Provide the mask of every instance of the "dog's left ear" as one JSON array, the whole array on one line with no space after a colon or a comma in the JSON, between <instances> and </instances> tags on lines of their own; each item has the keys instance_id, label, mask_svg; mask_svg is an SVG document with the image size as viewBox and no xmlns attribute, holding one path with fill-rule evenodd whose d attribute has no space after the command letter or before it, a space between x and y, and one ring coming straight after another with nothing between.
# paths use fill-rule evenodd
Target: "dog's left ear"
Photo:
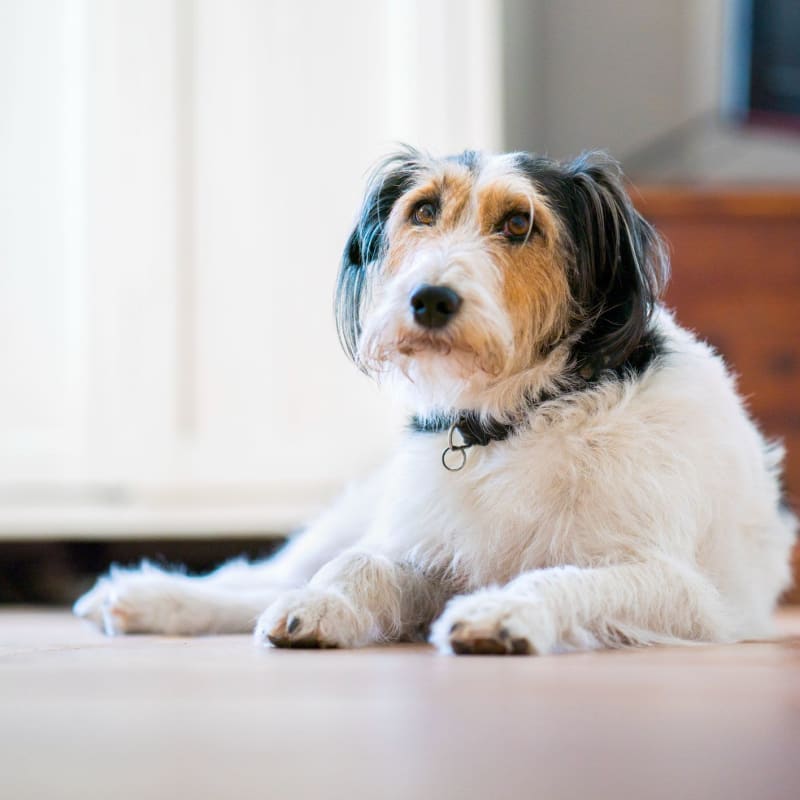
<instances>
[{"instance_id":1,"label":"dog's left ear","mask_svg":"<svg viewBox=\"0 0 800 800\"><path fill-rule=\"evenodd\" d=\"M573 294L583 315L585 328L576 349L578 364L584 371L596 375L606 370L618 370L635 359L635 352L642 347L647 335L652 312L667 282L669 269L665 246L655 230L635 209L624 187L621 171L617 162L601 152L583 156L568 166L568 178L571 184L570 197L573 207L570 213L574 254L573 274L571 278Z\"/></svg>"},{"instance_id":2,"label":"dog's left ear","mask_svg":"<svg viewBox=\"0 0 800 800\"><path fill-rule=\"evenodd\" d=\"M411 188L418 175L423 155L412 148L406 147L382 161L374 170L370 178L356 224L345 245L336 286L334 308L337 327L341 344L350 358L355 360L361 331L361 314L369 268L381 259L386 247L386 222L398 198Z\"/></svg>"}]
</instances>

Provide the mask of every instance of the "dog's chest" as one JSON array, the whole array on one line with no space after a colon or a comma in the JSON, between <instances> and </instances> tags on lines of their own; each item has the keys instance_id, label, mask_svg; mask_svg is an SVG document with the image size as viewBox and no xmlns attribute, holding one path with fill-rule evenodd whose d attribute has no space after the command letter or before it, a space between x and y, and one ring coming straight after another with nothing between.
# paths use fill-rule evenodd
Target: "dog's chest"
<instances>
[{"instance_id":1,"label":"dog's chest","mask_svg":"<svg viewBox=\"0 0 800 800\"><path fill-rule=\"evenodd\" d=\"M530 435L467 450L465 468L451 473L442 465L442 452L447 444L446 435L422 434L411 438L406 449L397 455L387 483L385 499L376 525L395 556L439 568L453 566L478 582L505 580L522 570L544 565L558 549L552 538L565 528L564 509L570 507L576 488L571 482L563 460L569 457L560 451L553 437Z\"/></svg>"}]
</instances>

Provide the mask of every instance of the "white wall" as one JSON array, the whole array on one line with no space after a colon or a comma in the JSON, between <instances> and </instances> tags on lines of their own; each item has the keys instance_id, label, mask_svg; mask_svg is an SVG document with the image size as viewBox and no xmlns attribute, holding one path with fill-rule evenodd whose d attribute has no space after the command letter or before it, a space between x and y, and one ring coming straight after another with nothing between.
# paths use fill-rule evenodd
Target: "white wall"
<instances>
[{"instance_id":1,"label":"white wall","mask_svg":"<svg viewBox=\"0 0 800 800\"><path fill-rule=\"evenodd\" d=\"M489 0L447 0L432 6L419 0L360 0L307 4L246 0L0 0L0 533L7 535L88 535L284 529L303 522L344 481L378 461L390 447L399 422L374 387L349 364L339 350L331 313L333 282L370 163L401 140L444 152L470 147L497 149L501 144L499 6Z\"/></svg>"},{"instance_id":2,"label":"white wall","mask_svg":"<svg viewBox=\"0 0 800 800\"><path fill-rule=\"evenodd\" d=\"M723 0L518 0L504 0L503 23L508 45L503 63L507 121L506 146L512 149L529 149L564 158L587 149L603 148L622 159L698 114L717 107L721 64Z\"/></svg>"},{"instance_id":3,"label":"white wall","mask_svg":"<svg viewBox=\"0 0 800 800\"><path fill-rule=\"evenodd\" d=\"M14 474L18 481L63 479L79 458L83 436L82 314L83 206L82 180L83 158L83 105L80 55L82 31L76 29L64 5L43 0L22 3L0 0L0 474Z\"/></svg>"}]
</instances>

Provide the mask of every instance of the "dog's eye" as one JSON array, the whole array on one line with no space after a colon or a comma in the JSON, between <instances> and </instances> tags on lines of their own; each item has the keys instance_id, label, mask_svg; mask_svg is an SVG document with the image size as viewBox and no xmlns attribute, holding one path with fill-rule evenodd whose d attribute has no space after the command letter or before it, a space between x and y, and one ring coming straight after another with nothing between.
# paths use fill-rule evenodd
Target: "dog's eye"
<instances>
[{"instance_id":1,"label":"dog's eye","mask_svg":"<svg viewBox=\"0 0 800 800\"><path fill-rule=\"evenodd\" d=\"M434 204L429 202L422 202L415 207L412 214L412 219L415 224L429 226L434 224L436 217L436 208Z\"/></svg>"},{"instance_id":2,"label":"dog's eye","mask_svg":"<svg viewBox=\"0 0 800 800\"><path fill-rule=\"evenodd\" d=\"M502 234L509 239L514 240L523 239L529 233L531 222L529 213L513 213L507 217L504 221L502 229Z\"/></svg>"}]
</instances>

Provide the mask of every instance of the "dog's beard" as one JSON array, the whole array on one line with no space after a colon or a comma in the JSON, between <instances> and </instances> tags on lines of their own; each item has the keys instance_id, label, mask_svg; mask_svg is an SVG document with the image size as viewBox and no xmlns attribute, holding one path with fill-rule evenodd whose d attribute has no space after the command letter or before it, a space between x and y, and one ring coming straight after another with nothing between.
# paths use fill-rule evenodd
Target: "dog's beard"
<instances>
[{"instance_id":1,"label":"dog's beard","mask_svg":"<svg viewBox=\"0 0 800 800\"><path fill-rule=\"evenodd\" d=\"M465 397L473 395L503 376L508 370L513 344L504 332L481 326L458 323L436 331L428 331L404 322L393 324L375 317L366 327L362 336L359 358L363 367L378 380L396 383L400 378L417 402L430 407L458 406Z\"/></svg>"},{"instance_id":2,"label":"dog's beard","mask_svg":"<svg viewBox=\"0 0 800 800\"><path fill-rule=\"evenodd\" d=\"M503 306L499 270L482 249L466 247L421 250L414 254L397 276L383 282L378 278L372 286L363 315L364 325L359 342L358 359L361 367L380 382L388 377L404 379L417 399L437 397L440 404L445 396L456 403L459 397L471 396L514 371L517 354L514 327ZM412 318L409 297L415 286L423 284L446 285L456 291L463 301L462 310L444 327L433 329L421 327Z\"/></svg>"},{"instance_id":3,"label":"dog's beard","mask_svg":"<svg viewBox=\"0 0 800 800\"><path fill-rule=\"evenodd\" d=\"M386 353L387 360L401 367L414 361L427 360L437 361L460 379L468 380L479 373L489 379L498 377L503 371L505 366L505 354L496 342L487 341L485 336L480 343L454 333L434 332L401 331L390 348L395 351Z\"/></svg>"}]
</instances>

